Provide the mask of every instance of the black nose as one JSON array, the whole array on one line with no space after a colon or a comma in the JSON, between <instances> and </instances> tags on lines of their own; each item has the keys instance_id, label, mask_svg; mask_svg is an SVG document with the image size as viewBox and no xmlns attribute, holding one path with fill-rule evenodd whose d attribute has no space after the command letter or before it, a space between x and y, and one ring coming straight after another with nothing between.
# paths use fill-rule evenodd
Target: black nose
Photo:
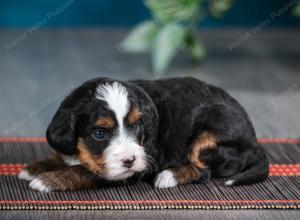
<instances>
[{"instance_id":1,"label":"black nose","mask_svg":"<svg viewBox=\"0 0 300 220\"><path fill-rule=\"evenodd\" d=\"M127 158L122 160L123 164L123 166L127 168L131 168L133 165L136 158L134 157L136 156L131 156L133 157Z\"/></svg>"}]
</instances>

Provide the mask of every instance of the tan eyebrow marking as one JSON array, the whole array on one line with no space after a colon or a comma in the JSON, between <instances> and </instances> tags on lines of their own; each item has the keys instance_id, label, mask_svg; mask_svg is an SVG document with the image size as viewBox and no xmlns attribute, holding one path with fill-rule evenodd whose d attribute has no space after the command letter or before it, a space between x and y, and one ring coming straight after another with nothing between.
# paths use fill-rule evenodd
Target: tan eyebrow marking
<instances>
[{"instance_id":1,"label":"tan eyebrow marking","mask_svg":"<svg viewBox=\"0 0 300 220\"><path fill-rule=\"evenodd\" d=\"M97 120L95 125L100 127L107 128L113 128L115 126L115 122L113 118L108 116L104 117L101 117Z\"/></svg>"},{"instance_id":2,"label":"tan eyebrow marking","mask_svg":"<svg viewBox=\"0 0 300 220\"><path fill-rule=\"evenodd\" d=\"M137 107L133 107L129 113L127 119L128 124L133 124L139 121L140 117L141 117L141 113Z\"/></svg>"}]
</instances>

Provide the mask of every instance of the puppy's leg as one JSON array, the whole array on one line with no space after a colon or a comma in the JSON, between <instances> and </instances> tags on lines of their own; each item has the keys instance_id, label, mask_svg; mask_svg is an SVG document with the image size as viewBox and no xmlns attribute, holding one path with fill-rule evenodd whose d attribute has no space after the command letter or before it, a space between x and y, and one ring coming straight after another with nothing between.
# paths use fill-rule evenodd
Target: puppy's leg
<instances>
[{"instance_id":1,"label":"puppy's leg","mask_svg":"<svg viewBox=\"0 0 300 220\"><path fill-rule=\"evenodd\" d=\"M68 166L64 163L64 160L57 154L52 154L48 159L41 161L39 161L29 165L20 172L18 176L19 179L23 179L29 181L33 179L38 175L45 172L52 171L56 170L61 169Z\"/></svg>"},{"instance_id":2,"label":"puppy's leg","mask_svg":"<svg viewBox=\"0 0 300 220\"><path fill-rule=\"evenodd\" d=\"M174 169L168 169L164 170L157 175L155 181L155 187L162 188L167 188L174 187L180 184L184 184L196 182L201 182L201 183L205 182L209 180L211 175L210 173L210 169L199 169L192 165L193 164L189 164L178 168Z\"/></svg>"},{"instance_id":3,"label":"puppy's leg","mask_svg":"<svg viewBox=\"0 0 300 220\"><path fill-rule=\"evenodd\" d=\"M212 170L213 176L218 177L230 177L230 179L224 183L228 185L248 184L261 181L267 178L268 174L268 159L261 145L257 141L254 129L248 116L243 109L239 106L232 107L227 105L219 104L211 106L202 109L199 115L194 121L197 121L196 126L200 131L204 129L211 131L217 137L218 145L217 152L219 159L215 161L213 165L210 165L210 162L203 157L204 154L209 155L205 151L200 154L201 159L207 163Z\"/></svg>"},{"instance_id":4,"label":"puppy's leg","mask_svg":"<svg viewBox=\"0 0 300 220\"><path fill-rule=\"evenodd\" d=\"M52 171L42 173L32 180L29 185L30 188L42 192L60 191L86 189L94 187L93 175L81 165L77 165L73 166L70 166L63 169Z\"/></svg>"},{"instance_id":5,"label":"puppy's leg","mask_svg":"<svg viewBox=\"0 0 300 220\"><path fill-rule=\"evenodd\" d=\"M188 160L189 162L185 165L178 168L167 169L158 174L155 180L155 186L160 188L164 188L173 187L179 184L183 184L195 182L205 182L209 180L211 176L210 169L204 161L200 159L201 151L211 149L216 149L216 138L213 134L208 132L205 132L198 136L192 144L190 151L188 155Z\"/></svg>"},{"instance_id":6,"label":"puppy's leg","mask_svg":"<svg viewBox=\"0 0 300 220\"><path fill-rule=\"evenodd\" d=\"M242 110L233 110L229 107L221 104L217 104L203 109L195 119L195 132L201 132L199 136L195 138L191 145L191 149L188 155L188 164L176 169L168 169L157 176L155 183L156 187L170 187L185 183L196 182L202 182L210 179L210 168L215 176L217 169L217 177L235 175L226 185L255 182L254 180L260 181L266 178L268 173L268 162L265 154L261 146L257 143L254 129L246 113ZM249 172L243 171L250 166L254 167L254 163L259 165L254 172L249 168ZM229 152L230 148L235 149L235 157ZM218 147L221 146L228 149L224 151ZM237 175L240 171L243 174ZM223 168L220 174L220 168Z\"/></svg>"},{"instance_id":7,"label":"puppy's leg","mask_svg":"<svg viewBox=\"0 0 300 220\"><path fill-rule=\"evenodd\" d=\"M137 174L125 180L115 181L111 181L104 178L91 172L82 165L75 165L73 166L69 166L63 169L53 171L45 172L39 175L30 182L29 187L34 190L37 190L41 192L63 191L70 190L75 190L88 189L98 187L112 187L117 186L128 185L136 183L140 179L140 175Z\"/></svg>"}]
</instances>

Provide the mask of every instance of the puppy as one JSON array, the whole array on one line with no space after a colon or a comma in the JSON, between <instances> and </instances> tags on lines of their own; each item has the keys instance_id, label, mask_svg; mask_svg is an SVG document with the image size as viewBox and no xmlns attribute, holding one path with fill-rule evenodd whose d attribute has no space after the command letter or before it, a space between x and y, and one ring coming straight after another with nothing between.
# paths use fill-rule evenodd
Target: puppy
<instances>
[{"instance_id":1,"label":"puppy","mask_svg":"<svg viewBox=\"0 0 300 220\"><path fill-rule=\"evenodd\" d=\"M268 177L268 162L265 152L257 141L255 132L247 114L238 102L223 90L192 78L175 78L152 81L141 80L127 81L119 81L106 78L98 78L86 82L75 90L63 101L48 127L46 135L49 144L56 152L46 160L34 163L26 168L19 174L19 178L30 181L29 185L31 189L43 192L75 190L98 187L113 186L136 183L141 180L152 181L156 187L161 188L175 187L179 184L196 183L206 182L213 177L218 178L228 178L224 184L228 186L242 184L248 184L262 181Z\"/></svg>"}]
</instances>

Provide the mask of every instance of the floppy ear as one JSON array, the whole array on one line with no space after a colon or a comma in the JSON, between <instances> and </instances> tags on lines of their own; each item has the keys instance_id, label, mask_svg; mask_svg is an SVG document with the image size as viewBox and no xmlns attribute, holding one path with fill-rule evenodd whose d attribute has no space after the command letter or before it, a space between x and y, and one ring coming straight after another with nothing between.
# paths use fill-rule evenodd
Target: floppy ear
<instances>
[{"instance_id":1,"label":"floppy ear","mask_svg":"<svg viewBox=\"0 0 300 220\"><path fill-rule=\"evenodd\" d=\"M51 147L57 151L64 154L69 155L73 155L76 151L76 146L77 142L75 126L76 122L76 119L74 113L70 110L72 109L65 109L61 106L60 108L55 115L52 120L49 126L48 127L46 134L47 140Z\"/></svg>"},{"instance_id":2,"label":"floppy ear","mask_svg":"<svg viewBox=\"0 0 300 220\"><path fill-rule=\"evenodd\" d=\"M151 150L152 156L157 156L158 152L156 147L157 143L159 124L159 115L156 107L153 101L147 93L143 88L137 85L131 84L132 88L134 88L135 94L137 95L136 99L137 98L136 102L138 102L142 113L143 114L142 119L145 137L144 138L144 146L149 150Z\"/></svg>"}]
</instances>

